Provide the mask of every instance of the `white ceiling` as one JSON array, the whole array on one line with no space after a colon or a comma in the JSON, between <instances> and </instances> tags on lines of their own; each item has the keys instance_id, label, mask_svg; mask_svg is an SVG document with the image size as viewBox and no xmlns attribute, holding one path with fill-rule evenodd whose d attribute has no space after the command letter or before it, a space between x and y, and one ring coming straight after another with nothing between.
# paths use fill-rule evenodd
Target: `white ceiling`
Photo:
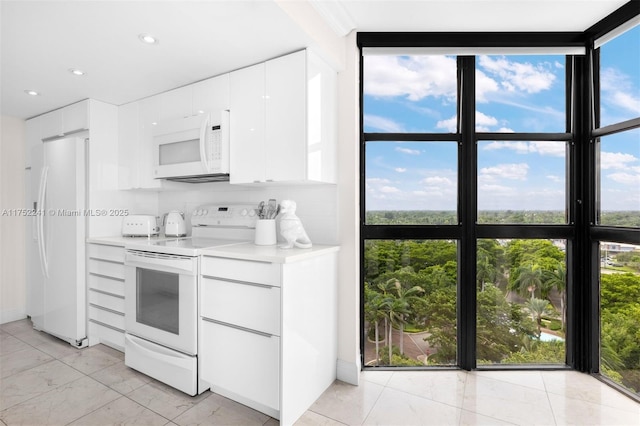
<instances>
[{"instance_id":1,"label":"white ceiling","mask_svg":"<svg viewBox=\"0 0 640 426\"><path fill-rule=\"evenodd\" d=\"M173 1L54 1L1 0L1 102L1 114L25 119L88 97L119 105L293 51L313 44L308 32L293 21L286 11L288 2L309 2L336 33L343 35L353 28L359 31L583 31L624 4L626 0L348 0L245 0ZM144 45L138 39L139 33L149 33L159 38L160 44L153 46ZM67 71L71 68L83 69L87 75L78 78ZM23 92L28 89L39 91L40 95L32 98Z\"/></svg>"}]
</instances>

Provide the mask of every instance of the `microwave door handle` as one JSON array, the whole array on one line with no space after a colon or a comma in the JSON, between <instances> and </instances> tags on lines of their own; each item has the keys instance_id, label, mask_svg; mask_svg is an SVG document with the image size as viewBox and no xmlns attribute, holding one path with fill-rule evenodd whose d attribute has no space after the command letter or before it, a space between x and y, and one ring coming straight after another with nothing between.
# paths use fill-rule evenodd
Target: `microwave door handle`
<instances>
[{"instance_id":1,"label":"microwave door handle","mask_svg":"<svg viewBox=\"0 0 640 426\"><path fill-rule=\"evenodd\" d=\"M209 115L203 121L201 125L200 134L200 157L203 169L206 173L210 173L210 166L207 155L207 131L210 124Z\"/></svg>"}]
</instances>

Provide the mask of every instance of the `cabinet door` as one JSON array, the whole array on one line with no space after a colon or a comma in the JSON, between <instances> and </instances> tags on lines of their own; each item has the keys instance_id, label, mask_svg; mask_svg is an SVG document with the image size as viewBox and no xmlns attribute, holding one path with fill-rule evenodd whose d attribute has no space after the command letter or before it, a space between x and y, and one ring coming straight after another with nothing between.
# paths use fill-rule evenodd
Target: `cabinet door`
<instances>
[{"instance_id":1,"label":"cabinet door","mask_svg":"<svg viewBox=\"0 0 640 426\"><path fill-rule=\"evenodd\" d=\"M264 74L265 64L262 63L230 73L230 127L230 183L246 183L263 182L265 178L265 148L264 141L265 129Z\"/></svg>"},{"instance_id":2,"label":"cabinet door","mask_svg":"<svg viewBox=\"0 0 640 426\"><path fill-rule=\"evenodd\" d=\"M306 74L305 70L306 52L301 51L266 62L265 78L266 90L266 180L275 182L303 180L306 178L306 109Z\"/></svg>"},{"instance_id":3,"label":"cabinet door","mask_svg":"<svg viewBox=\"0 0 640 426\"><path fill-rule=\"evenodd\" d=\"M63 129L63 133L67 133L90 128L89 127L89 112L88 101L83 101L68 106L62 109Z\"/></svg>"},{"instance_id":4,"label":"cabinet door","mask_svg":"<svg viewBox=\"0 0 640 426\"><path fill-rule=\"evenodd\" d=\"M250 407L253 401L263 407L268 407L274 410L270 415L275 415L279 409L280 351L280 337L264 335L227 326L219 323L201 320L201 332L200 369L203 380L211 384L211 391L230 397Z\"/></svg>"},{"instance_id":5,"label":"cabinet door","mask_svg":"<svg viewBox=\"0 0 640 426\"><path fill-rule=\"evenodd\" d=\"M159 119L163 122L185 118L191 116L192 108L192 85L189 85L166 92L159 95L161 100Z\"/></svg>"},{"instance_id":6,"label":"cabinet door","mask_svg":"<svg viewBox=\"0 0 640 426\"><path fill-rule=\"evenodd\" d=\"M119 158L118 165L118 173L119 189L130 189L138 187L138 170L137 163L143 160L138 154L139 139L138 128L139 130L138 117L139 111L137 102L127 104L123 105L118 108L118 154Z\"/></svg>"},{"instance_id":7,"label":"cabinet door","mask_svg":"<svg viewBox=\"0 0 640 426\"><path fill-rule=\"evenodd\" d=\"M137 168L137 182L139 188L145 188L149 189L161 187L161 181L154 178L153 169L154 165L153 140L153 130L159 121L161 102L160 94L139 101L139 119L138 123L139 127L138 131L139 137L137 149L139 155L135 160Z\"/></svg>"},{"instance_id":8,"label":"cabinet door","mask_svg":"<svg viewBox=\"0 0 640 426\"><path fill-rule=\"evenodd\" d=\"M60 109L48 113L41 116L41 135L42 139L55 136L62 136L64 132L63 131L63 127L62 110Z\"/></svg>"},{"instance_id":9,"label":"cabinet door","mask_svg":"<svg viewBox=\"0 0 640 426\"><path fill-rule=\"evenodd\" d=\"M31 156L33 147L37 146L42 144L41 135L41 121L42 117L37 117L26 121L25 132L26 141L25 148L25 167L32 167L32 161Z\"/></svg>"}]
</instances>

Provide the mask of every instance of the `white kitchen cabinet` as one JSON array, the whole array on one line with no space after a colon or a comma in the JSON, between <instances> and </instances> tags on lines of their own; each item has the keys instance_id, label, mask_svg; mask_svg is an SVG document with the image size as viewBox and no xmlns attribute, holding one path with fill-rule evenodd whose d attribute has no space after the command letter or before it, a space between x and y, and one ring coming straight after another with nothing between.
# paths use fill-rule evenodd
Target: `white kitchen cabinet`
<instances>
[{"instance_id":1,"label":"white kitchen cabinet","mask_svg":"<svg viewBox=\"0 0 640 426\"><path fill-rule=\"evenodd\" d=\"M216 114L220 111L229 109L229 74L224 74L219 76L211 78L192 84L192 92L191 115L197 115L212 112Z\"/></svg>"},{"instance_id":2,"label":"white kitchen cabinet","mask_svg":"<svg viewBox=\"0 0 640 426\"><path fill-rule=\"evenodd\" d=\"M150 99L131 103L123 105L118 108L118 177L119 189L152 189L161 187L160 181L153 179L152 167L152 132L153 124L157 118L158 108L158 103L156 99Z\"/></svg>"},{"instance_id":3,"label":"white kitchen cabinet","mask_svg":"<svg viewBox=\"0 0 640 426\"><path fill-rule=\"evenodd\" d=\"M89 101L85 100L45 114L41 116L40 125L41 139L59 136L83 130L89 129Z\"/></svg>"},{"instance_id":4,"label":"white kitchen cabinet","mask_svg":"<svg viewBox=\"0 0 640 426\"><path fill-rule=\"evenodd\" d=\"M298 261L268 262L206 255L202 257L200 282L199 369L201 382L213 391L278 419L283 426L293 424L336 378L337 346L337 254L333 251L308 256Z\"/></svg>"},{"instance_id":5,"label":"white kitchen cabinet","mask_svg":"<svg viewBox=\"0 0 640 426\"><path fill-rule=\"evenodd\" d=\"M88 295L88 336L90 347L100 342L124 352L124 307L125 303L124 288L124 247L93 243L87 245L88 267L87 291Z\"/></svg>"},{"instance_id":6,"label":"white kitchen cabinet","mask_svg":"<svg viewBox=\"0 0 640 426\"><path fill-rule=\"evenodd\" d=\"M316 55L308 50L304 50L230 73L231 135L231 154L230 183L247 184L305 183L309 182L336 183L336 73Z\"/></svg>"},{"instance_id":7,"label":"white kitchen cabinet","mask_svg":"<svg viewBox=\"0 0 640 426\"><path fill-rule=\"evenodd\" d=\"M32 166L32 152L33 148L38 146L42 144L41 130L41 126L42 116L37 117L33 118L26 121L25 130L26 145L25 146L25 167L28 168Z\"/></svg>"},{"instance_id":8,"label":"white kitchen cabinet","mask_svg":"<svg viewBox=\"0 0 640 426\"><path fill-rule=\"evenodd\" d=\"M185 118L191 116L192 110L192 85L188 85L165 92L160 94L161 100L161 104L159 118L160 122L165 122Z\"/></svg>"},{"instance_id":9,"label":"white kitchen cabinet","mask_svg":"<svg viewBox=\"0 0 640 426\"><path fill-rule=\"evenodd\" d=\"M230 184L260 183L266 180L265 157L266 153L265 136L265 87L264 76L265 64L261 63L229 73L230 94Z\"/></svg>"}]
</instances>

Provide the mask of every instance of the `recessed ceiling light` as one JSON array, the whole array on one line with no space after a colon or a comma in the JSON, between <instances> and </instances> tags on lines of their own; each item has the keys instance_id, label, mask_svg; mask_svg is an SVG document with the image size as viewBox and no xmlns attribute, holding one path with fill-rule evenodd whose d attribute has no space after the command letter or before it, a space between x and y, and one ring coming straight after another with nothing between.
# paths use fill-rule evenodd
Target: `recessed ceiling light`
<instances>
[{"instance_id":1,"label":"recessed ceiling light","mask_svg":"<svg viewBox=\"0 0 640 426\"><path fill-rule=\"evenodd\" d=\"M77 76L81 76L85 75L85 72L79 69L72 68L68 70L71 73Z\"/></svg>"},{"instance_id":2,"label":"recessed ceiling light","mask_svg":"<svg viewBox=\"0 0 640 426\"><path fill-rule=\"evenodd\" d=\"M27 95L34 96L39 96L40 94L39 92L32 90L24 90L24 91Z\"/></svg>"},{"instance_id":3,"label":"recessed ceiling light","mask_svg":"<svg viewBox=\"0 0 640 426\"><path fill-rule=\"evenodd\" d=\"M153 36L152 35L142 33L141 35L140 33L138 37L143 43L155 45L153 44L159 44L159 40Z\"/></svg>"}]
</instances>

